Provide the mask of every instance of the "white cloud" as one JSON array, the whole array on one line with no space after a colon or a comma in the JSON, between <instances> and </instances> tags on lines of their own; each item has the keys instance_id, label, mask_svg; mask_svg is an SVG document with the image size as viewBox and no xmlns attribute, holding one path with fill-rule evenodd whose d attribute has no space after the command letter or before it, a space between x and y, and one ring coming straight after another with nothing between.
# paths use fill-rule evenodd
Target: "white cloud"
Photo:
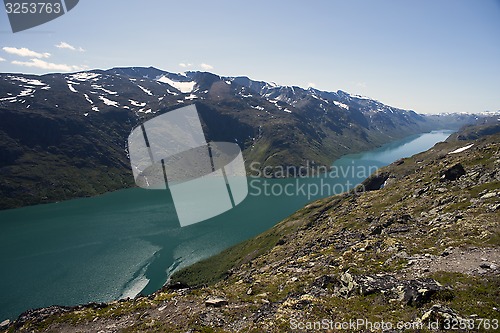
<instances>
[{"instance_id":1,"label":"white cloud","mask_svg":"<svg viewBox=\"0 0 500 333\"><path fill-rule=\"evenodd\" d=\"M6 61L4 58L0 57L0 62Z\"/></svg>"},{"instance_id":2,"label":"white cloud","mask_svg":"<svg viewBox=\"0 0 500 333\"><path fill-rule=\"evenodd\" d=\"M185 68L190 67L193 65L189 63L179 63L179 66Z\"/></svg>"},{"instance_id":3,"label":"white cloud","mask_svg":"<svg viewBox=\"0 0 500 333\"><path fill-rule=\"evenodd\" d=\"M86 51L81 47L77 48L65 42L62 42L62 40L59 44L55 45L58 48L63 49L67 49L73 51L77 51L82 52Z\"/></svg>"},{"instance_id":4,"label":"white cloud","mask_svg":"<svg viewBox=\"0 0 500 333\"><path fill-rule=\"evenodd\" d=\"M76 49L75 47L65 42L60 42L59 44L55 45L57 48L73 50L74 52Z\"/></svg>"},{"instance_id":5,"label":"white cloud","mask_svg":"<svg viewBox=\"0 0 500 333\"><path fill-rule=\"evenodd\" d=\"M309 82L307 86L309 88L316 88L316 84L311 82Z\"/></svg>"},{"instance_id":6,"label":"white cloud","mask_svg":"<svg viewBox=\"0 0 500 333\"><path fill-rule=\"evenodd\" d=\"M8 53L11 54L23 57L40 58L48 58L51 56L50 53L40 53L30 50L27 48L25 48L3 47L3 50Z\"/></svg>"},{"instance_id":7,"label":"white cloud","mask_svg":"<svg viewBox=\"0 0 500 333\"><path fill-rule=\"evenodd\" d=\"M83 70L84 68L80 66L69 65L65 64L59 64L51 63L38 59L34 58L27 62L17 61L12 61L11 63L15 65L23 66L28 67L32 67L39 68L47 70L61 71L63 72L76 71Z\"/></svg>"},{"instance_id":8,"label":"white cloud","mask_svg":"<svg viewBox=\"0 0 500 333\"><path fill-rule=\"evenodd\" d=\"M366 82L358 82L357 81L356 86L362 88L366 88L367 86Z\"/></svg>"},{"instance_id":9,"label":"white cloud","mask_svg":"<svg viewBox=\"0 0 500 333\"><path fill-rule=\"evenodd\" d=\"M204 70L212 70L214 67L208 64L203 63L199 66Z\"/></svg>"}]
</instances>

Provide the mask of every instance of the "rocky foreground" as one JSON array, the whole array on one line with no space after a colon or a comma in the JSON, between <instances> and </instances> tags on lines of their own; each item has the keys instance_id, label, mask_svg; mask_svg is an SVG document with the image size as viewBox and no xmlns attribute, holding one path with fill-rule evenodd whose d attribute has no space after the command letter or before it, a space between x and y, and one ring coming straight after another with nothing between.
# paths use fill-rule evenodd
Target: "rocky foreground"
<instances>
[{"instance_id":1,"label":"rocky foreground","mask_svg":"<svg viewBox=\"0 0 500 333\"><path fill-rule=\"evenodd\" d=\"M500 330L500 134L481 136L473 141L470 129L447 142L440 143L428 151L396 162L380 171L364 182L366 191L335 196L312 203L261 235L175 274L170 285L150 296L104 304L93 304L71 308L57 307L28 311L12 323L4 322L2 332L291 332L318 331L368 332L373 331L398 332L405 331L436 332L444 330L493 332Z\"/></svg>"}]
</instances>

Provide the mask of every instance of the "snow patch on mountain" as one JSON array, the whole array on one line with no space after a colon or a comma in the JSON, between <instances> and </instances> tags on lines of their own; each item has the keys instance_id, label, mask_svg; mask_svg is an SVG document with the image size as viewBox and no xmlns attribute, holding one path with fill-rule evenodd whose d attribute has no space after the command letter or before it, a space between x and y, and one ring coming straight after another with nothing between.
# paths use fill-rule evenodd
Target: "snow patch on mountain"
<instances>
[{"instance_id":1,"label":"snow patch on mountain","mask_svg":"<svg viewBox=\"0 0 500 333\"><path fill-rule=\"evenodd\" d=\"M349 110L349 106L343 103L337 101L333 101L333 103L337 106L342 108L346 110Z\"/></svg>"},{"instance_id":2,"label":"snow patch on mountain","mask_svg":"<svg viewBox=\"0 0 500 333\"><path fill-rule=\"evenodd\" d=\"M199 97L193 94L188 95L190 96L185 97L186 100L193 100L198 98Z\"/></svg>"},{"instance_id":3,"label":"snow patch on mountain","mask_svg":"<svg viewBox=\"0 0 500 333\"><path fill-rule=\"evenodd\" d=\"M154 94L149 90L140 85L137 85L142 91L148 95L152 96Z\"/></svg>"},{"instance_id":4,"label":"snow patch on mountain","mask_svg":"<svg viewBox=\"0 0 500 333\"><path fill-rule=\"evenodd\" d=\"M78 93L78 91L73 87L72 83L68 82L67 84L70 91L74 93Z\"/></svg>"},{"instance_id":5,"label":"snow patch on mountain","mask_svg":"<svg viewBox=\"0 0 500 333\"><path fill-rule=\"evenodd\" d=\"M111 91L107 89L106 89L99 85L94 84L90 86L94 89L95 89L103 91L108 94L112 95L116 95L119 93L112 91Z\"/></svg>"},{"instance_id":6,"label":"snow patch on mountain","mask_svg":"<svg viewBox=\"0 0 500 333\"><path fill-rule=\"evenodd\" d=\"M100 74L89 72L82 72L80 73L76 73L69 76L72 79L78 81L86 81L91 80L95 81L100 75Z\"/></svg>"},{"instance_id":7,"label":"snow patch on mountain","mask_svg":"<svg viewBox=\"0 0 500 333\"><path fill-rule=\"evenodd\" d=\"M464 147L460 148L459 148L453 151L448 153L449 154L454 154L459 153L471 148L475 144L471 144Z\"/></svg>"},{"instance_id":8,"label":"snow patch on mountain","mask_svg":"<svg viewBox=\"0 0 500 333\"><path fill-rule=\"evenodd\" d=\"M21 92L17 97L21 97L32 96L33 94L36 90L28 87L29 88L27 88L22 91Z\"/></svg>"},{"instance_id":9,"label":"snow patch on mountain","mask_svg":"<svg viewBox=\"0 0 500 333\"><path fill-rule=\"evenodd\" d=\"M366 96L359 95L355 94L349 94L350 97L358 99L367 100L372 100L372 99Z\"/></svg>"},{"instance_id":10,"label":"snow patch on mountain","mask_svg":"<svg viewBox=\"0 0 500 333\"><path fill-rule=\"evenodd\" d=\"M47 84L39 80L34 79L30 79L21 77L13 76L9 76L10 79L13 80L21 82L29 85L36 86L47 86Z\"/></svg>"},{"instance_id":11,"label":"snow patch on mountain","mask_svg":"<svg viewBox=\"0 0 500 333\"><path fill-rule=\"evenodd\" d=\"M141 102L143 103L133 100L130 99L129 101L132 106L141 107L142 107L146 106L146 102Z\"/></svg>"},{"instance_id":12,"label":"snow patch on mountain","mask_svg":"<svg viewBox=\"0 0 500 333\"><path fill-rule=\"evenodd\" d=\"M194 89L196 82L194 81L182 81L184 82L178 81L174 81L170 79L166 76L162 76L156 79L159 82L165 83L175 88L183 93L191 93Z\"/></svg>"},{"instance_id":13,"label":"snow patch on mountain","mask_svg":"<svg viewBox=\"0 0 500 333\"><path fill-rule=\"evenodd\" d=\"M84 94L85 99L92 105L94 104L92 100L91 100L87 94Z\"/></svg>"},{"instance_id":14,"label":"snow patch on mountain","mask_svg":"<svg viewBox=\"0 0 500 333\"><path fill-rule=\"evenodd\" d=\"M284 108L278 104L279 102L279 100L275 99L268 99L269 102L275 105L275 107L279 109L280 110L281 110Z\"/></svg>"},{"instance_id":15,"label":"snow patch on mountain","mask_svg":"<svg viewBox=\"0 0 500 333\"><path fill-rule=\"evenodd\" d=\"M105 104L109 106L117 107L117 108L119 107L119 103L115 101L113 101L105 97L101 96L99 96L99 99Z\"/></svg>"},{"instance_id":16,"label":"snow patch on mountain","mask_svg":"<svg viewBox=\"0 0 500 333\"><path fill-rule=\"evenodd\" d=\"M168 89L167 90L166 92L171 95L175 96L180 95L176 92L173 92Z\"/></svg>"}]
</instances>

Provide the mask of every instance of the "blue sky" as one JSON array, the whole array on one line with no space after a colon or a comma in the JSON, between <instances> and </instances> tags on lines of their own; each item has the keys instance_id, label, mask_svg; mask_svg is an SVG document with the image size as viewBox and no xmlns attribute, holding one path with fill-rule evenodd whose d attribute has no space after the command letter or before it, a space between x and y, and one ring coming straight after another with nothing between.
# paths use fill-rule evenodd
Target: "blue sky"
<instances>
[{"instance_id":1,"label":"blue sky","mask_svg":"<svg viewBox=\"0 0 500 333\"><path fill-rule=\"evenodd\" d=\"M58 19L28 31L12 34L5 11L0 12L0 72L34 73L38 74L86 69L105 69L120 66L152 66L169 71L204 70L227 76L245 75L257 80L272 81L283 85L314 86L319 89L331 91L342 90L371 97L393 106L415 110L421 113L494 111L500 109L500 0L362 0L328 1L260 0L248 1L224 0L202 1L130 0L82 0L73 10Z\"/></svg>"}]
</instances>

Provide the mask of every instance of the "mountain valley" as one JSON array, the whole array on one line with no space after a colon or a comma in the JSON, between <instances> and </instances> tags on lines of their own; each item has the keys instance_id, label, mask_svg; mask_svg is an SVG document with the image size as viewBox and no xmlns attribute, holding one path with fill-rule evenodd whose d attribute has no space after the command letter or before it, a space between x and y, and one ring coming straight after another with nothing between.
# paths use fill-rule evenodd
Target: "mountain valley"
<instances>
[{"instance_id":1,"label":"mountain valley","mask_svg":"<svg viewBox=\"0 0 500 333\"><path fill-rule=\"evenodd\" d=\"M305 89L255 81L245 77L223 77L205 72L170 73L153 68L130 67L81 72L72 74L50 74L41 76L14 74L0 74L0 167L2 175L0 182L0 209L4 209L90 196L133 186L126 145L127 136L133 128L154 116L185 105L196 103L208 141L235 142L239 144L247 162L256 162L261 166L303 166L312 161L318 165L328 166L337 158L345 154L369 149L399 138L436 129L459 127L488 117L469 115L426 116L385 105L377 101L343 92L326 92L311 88Z\"/></svg>"}]
</instances>

